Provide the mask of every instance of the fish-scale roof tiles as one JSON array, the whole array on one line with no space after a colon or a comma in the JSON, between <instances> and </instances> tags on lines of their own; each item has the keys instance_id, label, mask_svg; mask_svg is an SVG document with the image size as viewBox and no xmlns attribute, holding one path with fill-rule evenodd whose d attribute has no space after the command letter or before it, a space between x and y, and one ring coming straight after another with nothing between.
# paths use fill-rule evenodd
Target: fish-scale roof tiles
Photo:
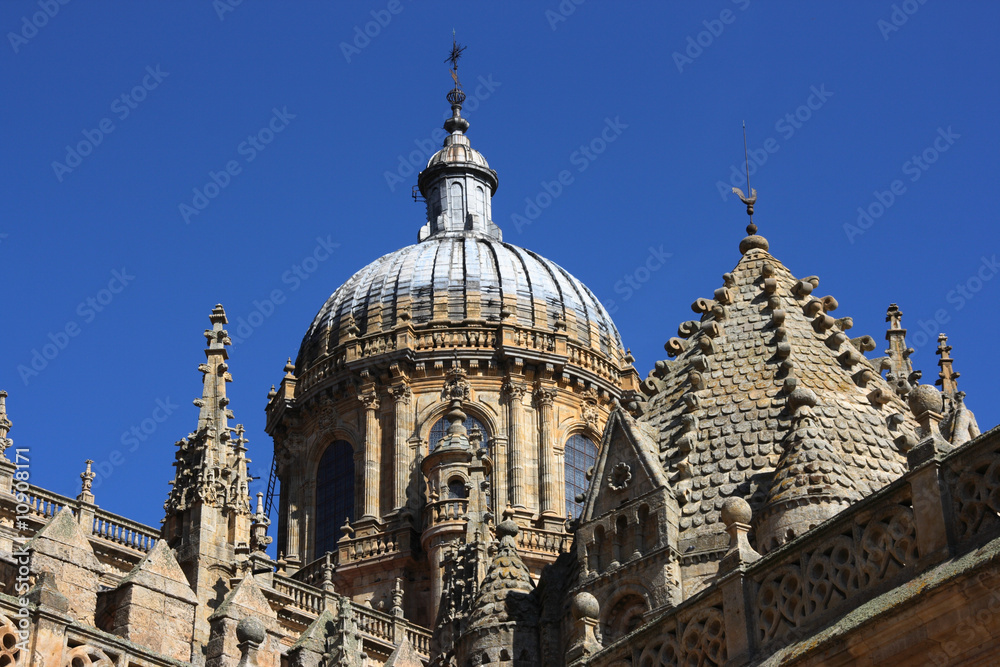
<instances>
[{"instance_id":1,"label":"fish-scale roof tiles","mask_svg":"<svg viewBox=\"0 0 1000 667\"><path fill-rule=\"evenodd\" d=\"M659 431L660 455L681 503L681 551L719 548L728 543L718 516L726 497L744 497L755 511L761 508L772 485L782 450L779 446L795 428L785 403L795 387L809 388L819 399L812 412L816 431L831 448L824 456L838 458L862 497L899 477L905 470L905 457L895 442L903 432L913 433L918 428L909 411L862 352L874 347L870 337L851 340L845 332L851 327L850 318L835 319L828 313L838 306L832 297L817 298L811 294L819 281L814 276L801 281L768 252L765 239L755 235L744 240L746 252L712 299L700 299L691 307L702 314L701 320L684 322L666 348L676 359L659 363L643 386L649 397L640 420Z\"/></svg>"}]
</instances>

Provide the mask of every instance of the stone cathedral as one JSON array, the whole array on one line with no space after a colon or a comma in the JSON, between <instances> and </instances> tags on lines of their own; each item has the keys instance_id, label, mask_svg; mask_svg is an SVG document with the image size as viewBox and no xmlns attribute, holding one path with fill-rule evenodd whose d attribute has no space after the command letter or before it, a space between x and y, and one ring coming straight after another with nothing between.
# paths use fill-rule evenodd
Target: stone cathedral
<instances>
[{"instance_id":1,"label":"stone cathedral","mask_svg":"<svg viewBox=\"0 0 1000 667\"><path fill-rule=\"evenodd\" d=\"M779 665L996 665L1000 657L1000 431L981 433L960 389L947 337L939 336L937 380L929 385L911 365L900 308L889 305L884 347L872 335L855 335L833 296L820 296L818 276L796 277L774 256L752 220L756 192L739 193L751 218L733 267L720 267L720 282L704 290L666 345L666 356L642 380L613 322L594 294L561 266L504 241L491 213L499 176L470 144L456 68L444 143L416 180L427 214L416 243L377 259L340 286L319 311L265 405L275 461L268 493L254 489L247 471L249 440L226 397L230 374L226 312L220 304L210 312L195 430L179 441L162 527L147 526L99 508L88 461L78 496L67 497L25 482L10 433L18 396L0 392L0 667L378 667L633 667Z\"/></svg>"}]
</instances>

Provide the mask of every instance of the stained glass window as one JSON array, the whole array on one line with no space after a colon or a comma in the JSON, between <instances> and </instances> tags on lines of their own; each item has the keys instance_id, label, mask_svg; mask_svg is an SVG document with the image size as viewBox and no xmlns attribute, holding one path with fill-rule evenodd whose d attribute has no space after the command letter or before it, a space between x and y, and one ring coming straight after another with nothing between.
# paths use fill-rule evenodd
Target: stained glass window
<instances>
[{"instance_id":1,"label":"stained glass window","mask_svg":"<svg viewBox=\"0 0 1000 667\"><path fill-rule=\"evenodd\" d=\"M442 418L432 427L429 439L429 449L433 451L441 439L445 437L448 428L450 424L446 419ZM478 427L482 434L482 439L481 448L489 448L490 433L482 423L474 417L468 416L464 422L467 433L471 434L474 427Z\"/></svg>"},{"instance_id":2,"label":"stained glass window","mask_svg":"<svg viewBox=\"0 0 1000 667\"><path fill-rule=\"evenodd\" d=\"M597 448L591 440L579 434L574 434L567 440L565 448L565 490L566 512L568 517L577 518L582 511L583 504L576 502L576 496L586 492L587 486L586 471L596 464Z\"/></svg>"},{"instance_id":3,"label":"stained glass window","mask_svg":"<svg viewBox=\"0 0 1000 667\"><path fill-rule=\"evenodd\" d=\"M340 529L346 519L354 520L354 463L352 446L347 441L339 440L331 444L324 453L320 461L317 472L316 499L316 557L321 556L327 552L336 550L336 542L343 536Z\"/></svg>"}]
</instances>

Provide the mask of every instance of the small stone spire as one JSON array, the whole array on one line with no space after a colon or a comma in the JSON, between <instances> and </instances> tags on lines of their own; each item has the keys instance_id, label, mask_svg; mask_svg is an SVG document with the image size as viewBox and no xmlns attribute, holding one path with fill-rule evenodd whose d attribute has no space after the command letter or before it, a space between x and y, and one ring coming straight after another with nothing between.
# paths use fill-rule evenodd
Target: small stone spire
<instances>
[{"instance_id":1,"label":"small stone spire","mask_svg":"<svg viewBox=\"0 0 1000 667\"><path fill-rule=\"evenodd\" d=\"M96 473L92 472L92 468L93 460L88 459L84 462L86 467L84 472L80 474L82 482L81 493L75 498L79 501L93 504L95 500L95 496L92 492L92 485L93 481L96 477Z\"/></svg>"},{"instance_id":2,"label":"small stone spire","mask_svg":"<svg viewBox=\"0 0 1000 667\"><path fill-rule=\"evenodd\" d=\"M961 375L953 370L953 359L950 354L953 347L947 344L948 339L946 334L942 333L938 337L937 355L939 356L938 366L940 366L939 377L934 384L940 387L946 399L949 403L953 402L957 388L957 380Z\"/></svg>"},{"instance_id":3,"label":"small stone spire","mask_svg":"<svg viewBox=\"0 0 1000 667\"><path fill-rule=\"evenodd\" d=\"M252 518L251 527L251 539L250 548L252 552L265 552L268 545L272 542L272 538L266 534L271 522L264 510L263 491L256 494L257 499L256 510Z\"/></svg>"},{"instance_id":4,"label":"small stone spire","mask_svg":"<svg viewBox=\"0 0 1000 667\"><path fill-rule=\"evenodd\" d=\"M7 436L12 426L12 422L9 418L7 414L5 401L8 395L6 391L0 389L0 461L6 460L5 451L12 445L12 441Z\"/></svg>"},{"instance_id":5,"label":"small stone spire","mask_svg":"<svg viewBox=\"0 0 1000 667\"><path fill-rule=\"evenodd\" d=\"M887 310L886 321L890 324L885 336L889 346L882 364L882 370L888 370L885 378L899 396L905 396L921 377L920 371L914 371L909 357L915 350L906 346L906 329L901 327L901 318L903 313L899 309L896 303L892 303Z\"/></svg>"}]
</instances>

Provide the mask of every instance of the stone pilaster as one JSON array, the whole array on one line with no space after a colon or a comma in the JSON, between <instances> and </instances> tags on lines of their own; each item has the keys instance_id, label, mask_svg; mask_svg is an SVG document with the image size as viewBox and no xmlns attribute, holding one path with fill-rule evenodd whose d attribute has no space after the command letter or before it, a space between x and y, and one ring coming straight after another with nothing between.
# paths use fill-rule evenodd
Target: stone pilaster
<instances>
[{"instance_id":1,"label":"stone pilaster","mask_svg":"<svg viewBox=\"0 0 1000 667\"><path fill-rule=\"evenodd\" d=\"M539 509L542 514L557 514L556 471L553 437L554 425L554 401L556 393L555 388L541 385L535 390L534 397L538 407L539 421L538 458L539 464Z\"/></svg>"},{"instance_id":2,"label":"stone pilaster","mask_svg":"<svg viewBox=\"0 0 1000 667\"><path fill-rule=\"evenodd\" d=\"M363 468L364 472L364 488L362 510L362 517L378 519L379 513L381 446L378 413L380 403L373 384L368 384L359 397L364 407L365 417L365 432Z\"/></svg>"},{"instance_id":3,"label":"stone pilaster","mask_svg":"<svg viewBox=\"0 0 1000 667\"><path fill-rule=\"evenodd\" d=\"M508 423L509 503L514 507L526 508L525 467L525 441L521 436L523 417L523 409L522 400L527 388L524 385L513 380L508 380L504 387L504 391L507 397Z\"/></svg>"},{"instance_id":4,"label":"stone pilaster","mask_svg":"<svg viewBox=\"0 0 1000 667\"><path fill-rule=\"evenodd\" d=\"M393 444L394 450L394 466L393 509L402 510L407 502L407 490L410 473L410 447L408 441L414 427L414 415L411 408L412 400L412 392L408 383L404 382L394 386L391 391L394 401L395 434Z\"/></svg>"}]
</instances>

